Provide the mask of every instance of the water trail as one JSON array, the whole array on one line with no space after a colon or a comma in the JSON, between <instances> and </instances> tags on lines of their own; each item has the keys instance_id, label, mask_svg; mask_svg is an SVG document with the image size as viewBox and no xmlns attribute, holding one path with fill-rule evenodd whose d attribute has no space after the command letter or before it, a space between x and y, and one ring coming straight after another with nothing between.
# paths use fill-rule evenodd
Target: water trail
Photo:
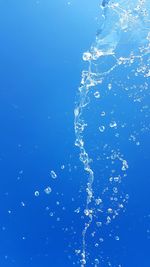
<instances>
[{"instance_id":1,"label":"water trail","mask_svg":"<svg viewBox=\"0 0 150 267\"><path fill-rule=\"evenodd\" d=\"M108 98L108 92L104 92L107 83L108 87L108 91L111 91L113 83L118 88L123 89L127 92L128 97L133 99L133 102L141 102L140 96L145 94L149 84L150 69L149 66L150 62L149 58L150 48L150 17L148 12L150 8L149 0L122 0L114 1L104 0L100 3L101 15L102 13L100 27L97 33L95 41L89 50L83 54L83 60L88 62L88 69L82 71L82 78L78 93L74 114L74 124L76 140L75 145L79 148L80 154L80 161L83 163L84 169L87 174L86 194L87 194L84 211L85 222L82 233L82 244L81 259L80 261L81 267L88 265L89 261L89 253L87 250L87 235L93 222L93 218L97 218L96 215L97 211L95 207L95 201L98 205L102 202L101 198L96 198L93 186L95 179L95 172L93 167L94 161L93 157L91 157L92 152L87 148L88 146L85 140L85 131L89 126L86 120L86 112L89 108L93 92L96 99L100 98L99 88L101 89L105 98ZM104 149L110 147L110 156L106 158L110 159L112 164L120 162L120 173L109 178L110 183L120 181L126 176L126 172L128 168L128 162L120 151L119 146L116 148L104 144ZM118 207L113 210L107 207L106 221L107 226L111 220L111 213L114 220L123 206L124 205L117 202ZM141 88L140 93L132 89L137 89L133 83L127 84L127 82L134 78L137 79L143 77L142 81L140 80L139 88ZM120 134L115 119L109 123L109 128L118 130L115 134L115 138L119 137ZM124 69L126 74L125 80L117 79L117 72L124 73ZM100 125L99 130L102 134L105 130L105 125ZM99 260L96 258L93 266L99 266ZM113 194L118 193L118 188L113 186ZM107 186L103 191L102 195L109 190ZM131 134L129 138L134 139L135 135ZM105 111L103 111L100 116L105 116ZM100 154L104 154L103 152L99 149ZM111 197L112 201L114 201L115 197ZM123 123L121 128L124 128Z\"/></svg>"}]
</instances>

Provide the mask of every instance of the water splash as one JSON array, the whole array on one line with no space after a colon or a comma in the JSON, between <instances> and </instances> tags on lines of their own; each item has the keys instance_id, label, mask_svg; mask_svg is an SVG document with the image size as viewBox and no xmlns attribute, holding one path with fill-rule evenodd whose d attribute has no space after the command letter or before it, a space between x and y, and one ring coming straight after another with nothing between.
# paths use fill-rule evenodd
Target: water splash
<instances>
[{"instance_id":1,"label":"water splash","mask_svg":"<svg viewBox=\"0 0 150 267\"><path fill-rule=\"evenodd\" d=\"M141 144L138 140L139 132L146 131L149 127L146 120L149 109L146 98L149 94L148 88L149 84L150 68L150 62L149 58L150 48L150 16L148 12L150 9L150 4L148 0L134 0L130 1L126 0L114 1L103 0L100 6L102 16L99 29L95 40L90 49L83 54L83 60L88 63L88 69L82 71L82 77L74 113L74 124L76 140L75 145L80 149L80 160L83 164L85 172L87 173L86 196L85 207L83 211L85 221L82 233L82 246L80 263L82 267L92 264L96 267L101 263L102 257L92 259L88 250L88 234L95 236L95 231L93 231L93 224L102 227L108 226L119 214L128 200L128 194L123 193L120 188L123 180L127 175L128 163L121 151L122 143L125 142L124 138L129 141L134 141L137 145ZM129 99L128 107L133 113L129 123L125 110L117 111L117 104L112 103L117 97L120 102L124 97ZM100 179L96 180L97 172L97 168L101 173L100 166L96 163L101 161L101 167L104 160L108 162ZM138 109L145 121L137 120L135 128L135 113ZM94 247L98 247L104 238L101 237ZM101 194L97 193L97 184L101 190ZM106 118L108 112L110 121L101 119ZM101 120L99 125L98 113ZM114 239L119 240L117 234ZM112 265L108 259L108 266ZM102 179L105 174L108 178ZM99 133L95 132L98 127ZM106 104L108 100L110 107ZM98 103L93 101L102 101ZM95 183L96 189L93 188Z\"/></svg>"}]
</instances>

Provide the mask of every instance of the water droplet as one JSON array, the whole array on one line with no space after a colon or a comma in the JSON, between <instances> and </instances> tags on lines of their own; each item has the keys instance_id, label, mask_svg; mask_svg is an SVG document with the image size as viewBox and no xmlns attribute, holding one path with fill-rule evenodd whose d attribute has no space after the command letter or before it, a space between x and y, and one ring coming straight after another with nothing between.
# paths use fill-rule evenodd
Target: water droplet
<instances>
[{"instance_id":1,"label":"water droplet","mask_svg":"<svg viewBox=\"0 0 150 267\"><path fill-rule=\"evenodd\" d=\"M113 191L116 195L118 192L118 188L117 187L113 187Z\"/></svg>"},{"instance_id":2,"label":"water droplet","mask_svg":"<svg viewBox=\"0 0 150 267\"><path fill-rule=\"evenodd\" d=\"M113 212L112 208L108 208L107 212L109 213L113 213Z\"/></svg>"},{"instance_id":3,"label":"water droplet","mask_svg":"<svg viewBox=\"0 0 150 267\"><path fill-rule=\"evenodd\" d=\"M126 160L123 160L122 163L122 170L125 171L128 169L128 164Z\"/></svg>"},{"instance_id":4,"label":"water droplet","mask_svg":"<svg viewBox=\"0 0 150 267\"><path fill-rule=\"evenodd\" d=\"M95 200L96 204L99 205L102 203L102 200L103 199L99 198Z\"/></svg>"},{"instance_id":5,"label":"water droplet","mask_svg":"<svg viewBox=\"0 0 150 267\"><path fill-rule=\"evenodd\" d=\"M99 260L97 259L95 259L95 264L99 264Z\"/></svg>"},{"instance_id":6,"label":"water droplet","mask_svg":"<svg viewBox=\"0 0 150 267\"><path fill-rule=\"evenodd\" d=\"M35 191L34 195L37 197L40 195L39 191Z\"/></svg>"},{"instance_id":7,"label":"water droplet","mask_svg":"<svg viewBox=\"0 0 150 267\"><path fill-rule=\"evenodd\" d=\"M108 89L111 90L112 88L112 84L110 82L108 85Z\"/></svg>"},{"instance_id":8,"label":"water droplet","mask_svg":"<svg viewBox=\"0 0 150 267\"><path fill-rule=\"evenodd\" d=\"M85 215L88 216L93 213L93 211L89 209L85 209L84 212Z\"/></svg>"},{"instance_id":9,"label":"water droplet","mask_svg":"<svg viewBox=\"0 0 150 267\"><path fill-rule=\"evenodd\" d=\"M99 228L100 227L102 226L102 222L96 222L96 224Z\"/></svg>"},{"instance_id":10,"label":"water droplet","mask_svg":"<svg viewBox=\"0 0 150 267\"><path fill-rule=\"evenodd\" d=\"M111 217L109 216L107 216L106 221L106 225L110 224L111 222Z\"/></svg>"},{"instance_id":11,"label":"water droplet","mask_svg":"<svg viewBox=\"0 0 150 267\"><path fill-rule=\"evenodd\" d=\"M120 240L119 236L115 236L115 240L118 241Z\"/></svg>"},{"instance_id":12,"label":"water droplet","mask_svg":"<svg viewBox=\"0 0 150 267\"><path fill-rule=\"evenodd\" d=\"M103 125L99 127L99 131L102 132L106 131L105 130L105 125L104 127Z\"/></svg>"},{"instance_id":13,"label":"water droplet","mask_svg":"<svg viewBox=\"0 0 150 267\"><path fill-rule=\"evenodd\" d=\"M103 117L106 115L105 111L102 111L101 114L102 118Z\"/></svg>"},{"instance_id":14,"label":"water droplet","mask_svg":"<svg viewBox=\"0 0 150 267\"><path fill-rule=\"evenodd\" d=\"M122 208L120 209L124 208L123 204L119 204L119 208Z\"/></svg>"},{"instance_id":15,"label":"water droplet","mask_svg":"<svg viewBox=\"0 0 150 267\"><path fill-rule=\"evenodd\" d=\"M100 92L98 91L97 90L94 94L95 98L100 98Z\"/></svg>"},{"instance_id":16,"label":"water droplet","mask_svg":"<svg viewBox=\"0 0 150 267\"><path fill-rule=\"evenodd\" d=\"M65 169L65 165L61 165L61 169L64 170Z\"/></svg>"},{"instance_id":17,"label":"water droplet","mask_svg":"<svg viewBox=\"0 0 150 267\"><path fill-rule=\"evenodd\" d=\"M114 181L117 182L120 180L120 177L116 176L115 178L114 176Z\"/></svg>"},{"instance_id":18,"label":"water droplet","mask_svg":"<svg viewBox=\"0 0 150 267\"><path fill-rule=\"evenodd\" d=\"M22 200L21 205L23 207L25 207L25 204Z\"/></svg>"},{"instance_id":19,"label":"water droplet","mask_svg":"<svg viewBox=\"0 0 150 267\"><path fill-rule=\"evenodd\" d=\"M92 58L92 54L89 52L84 52L83 55L83 60L86 61L90 61Z\"/></svg>"},{"instance_id":20,"label":"water droplet","mask_svg":"<svg viewBox=\"0 0 150 267\"><path fill-rule=\"evenodd\" d=\"M82 264L81 267L85 265L86 265L86 260L85 259L81 259L80 262Z\"/></svg>"},{"instance_id":21,"label":"water droplet","mask_svg":"<svg viewBox=\"0 0 150 267\"><path fill-rule=\"evenodd\" d=\"M80 208L81 207L77 208L74 212L76 213L80 213Z\"/></svg>"},{"instance_id":22,"label":"water droplet","mask_svg":"<svg viewBox=\"0 0 150 267\"><path fill-rule=\"evenodd\" d=\"M77 249L79 250L75 250L76 255L80 254L81 252L81 250Z\"/></svg>"},{"instance_id":23,"label":"water droplet","mask_svg":"<svg viewBox=\"0 0 150 267\"><path fill-rule=\"evenodd\" d=\"M53 169L50 173L50 174L53 179L56 179L57 177L57 175Z\"/></svg>"},{"instance_id":24,"label":"water droplet","mask_svg":"<svg viewBox=\"0 0 150 267\"><path fill-rule=\"evenodd\" d=\"M44 189L44 191L46 194L50 194L52 191L51 187L48 186L48 187Z\"/></svg>"},{"instance_id":25,"label":"water droplet","mask_svg":"<svg viewBox=\"0 0 150 267\"><path fill-rule=\"evenodd\" d=\"M114 121L113 121L108 125L112 128L116 128L117 127L117 123Z\"/></svg>"}]
</instances>

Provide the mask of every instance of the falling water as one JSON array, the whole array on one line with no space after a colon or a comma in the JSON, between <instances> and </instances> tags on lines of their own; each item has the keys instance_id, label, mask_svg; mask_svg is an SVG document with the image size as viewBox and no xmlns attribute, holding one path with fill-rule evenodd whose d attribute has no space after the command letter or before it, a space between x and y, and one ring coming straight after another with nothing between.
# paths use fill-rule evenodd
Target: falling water
<instances>
[{"instance_id":1,"label":"falling water","mask_svg":"<svg viewBox=\"0 0 150 267\"><path fill-rule=\"evenodd\" d=\"M85 206L83 211L84 219L84 223L82 231L82 247L80 251L80 263L81 267L94 265L96 267L103 261L101 256L93 257L88 244L89 236L94 236L98 235L97 230L92 230L96 227L102 229L105 233L105 228L111 224L125 207L129 197L127 193L123 192L122 185L130 164L122 152L125 148L128 142L133 142L136 146L140 145L139 135L150 129L147 122L149 107L147 100L149 94L150 60L149 56L150 50L150 16L148 12L150 9L150 4L149 0L118 0L114 1L104 0L100 2L100 27L97 33L95 41L91 46L90 49L83 54L83 61L87 62L87 69L82 71L81 83L79 87L74 113L74 123L76 140L75 145L79 148L80 154L80 160L83 164L85 172L87 175L87 182L85 188L86 193ZM101 235L93 246L97 247L104 241ZM119 240L119 236L116 235L114 239ZM107 266L112 266L108 260ZM136 117L138 112L139 118Z\"/></svg>"}]
</instances>

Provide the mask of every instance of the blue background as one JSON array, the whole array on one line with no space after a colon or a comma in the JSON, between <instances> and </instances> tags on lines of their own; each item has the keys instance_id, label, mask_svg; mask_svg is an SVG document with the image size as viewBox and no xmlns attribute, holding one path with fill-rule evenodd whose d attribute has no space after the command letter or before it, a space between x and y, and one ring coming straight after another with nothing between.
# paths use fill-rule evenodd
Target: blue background
<instances>
[{"instance_id":1,"label":"blue background","mask_svg":"<svg viewBox=\"0 0 150 267\"><path fill-rule=\"evenodd\" d=\"M5 267L55 267L62 266L66 267L79 265L73 251L78 245L74 242L80 243L82 222L75 219L72 210L84 204L85 199L78 196L79 187L85 184L81 181L83 174L82 166L79 161L78 152L74 145L74 102L83 67L82 59L82 53L89 48L94 39L98 24L97 20L99 1L72 0L70 5L64 0L45 0L41 1L25 0L0 0L0 7L0 142L0 266ZM129 153L131 166L125 187L130 196L130 200L125 214L121 215L119 222L121 239L116 248L116 253L118 260L125 267L150 267L150 261L149 249L150 245L150 220L149 195L150 191L149 172L149 135L146 134L140 148L134 150ZM59 177L54 182L50 176L50 172L53 168ZM75 221L77 230L74 241L71 221ZM49 185L52 189L51 195L46 195L43 190ZM111 243L107 250L110 257L114 254L113 247ZM34 193L37 189L40 193L39 197L35 197ZM52 210L55 214L52 218L49 214ZM65 169L61 170L61 165L65 165ZM55 205L58 200L62 205ZM21 206L23 201L26 207Z\"/></svg>"}]
</instances>

